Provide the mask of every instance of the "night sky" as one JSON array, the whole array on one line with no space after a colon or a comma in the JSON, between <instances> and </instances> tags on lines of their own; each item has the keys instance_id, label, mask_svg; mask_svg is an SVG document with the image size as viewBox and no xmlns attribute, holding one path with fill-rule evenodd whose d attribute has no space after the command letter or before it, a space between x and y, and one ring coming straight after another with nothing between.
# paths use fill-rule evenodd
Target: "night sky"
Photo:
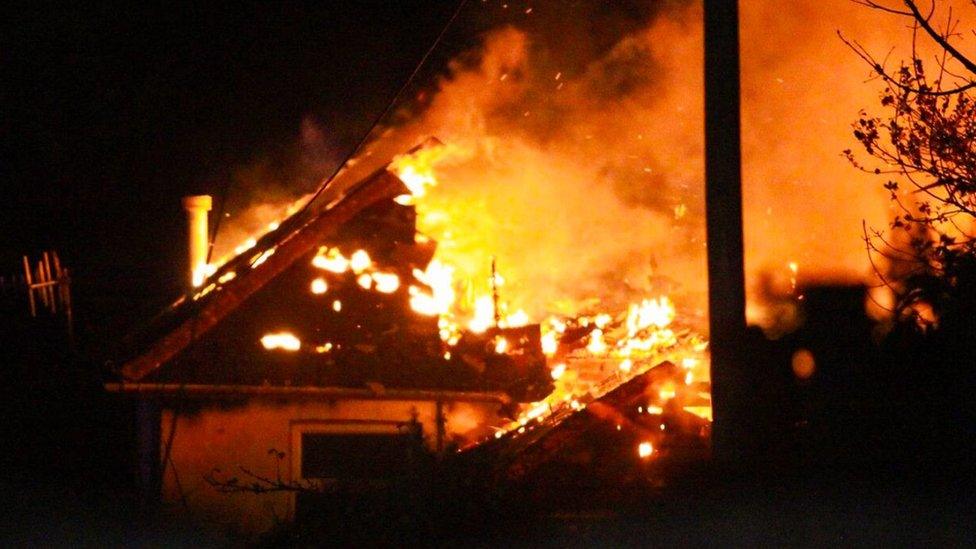
<instances>
[{"instance_id":1,"label":"night sky","mask_svg":"<svg viewBox=\"0 0 976 549\"><path fill-rule=\"evenodd\" d=\"M337 157L352 147L408 76L453 12L456 3L414 0L398 2L333 2L283 5L127 7L108 5L62 9L24 9L8 17L2 35L2 157L3 197L0 216L0 265L5 275L18 271L20 255L55 248L74 271L80 316L89 324L124 323L148 314L178 293L183 279L183 213L178 199L189 192L221 195L233 171L259 157L287 163L287 149L295 143L304 119L324 129ZM450 53L431 56L431 71L442 69Z\"/></svg>"}]
</instances>

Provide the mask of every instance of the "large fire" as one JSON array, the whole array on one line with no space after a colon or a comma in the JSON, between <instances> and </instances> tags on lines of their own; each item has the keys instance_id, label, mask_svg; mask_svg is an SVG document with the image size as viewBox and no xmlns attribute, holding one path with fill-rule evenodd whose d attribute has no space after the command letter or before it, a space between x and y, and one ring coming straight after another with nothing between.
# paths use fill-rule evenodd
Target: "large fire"
<instances>
[{"instance_id":1,"label":"large fire","mask_svg":"<svg viewBox=\"0 0 976 549\"><path fill-rule=\"evenodd\" d=\"M675 375L651 394L641 412L660 415L674 401L683 411L711 420L707 340L681 321L674 302L666 295L646 296L618 309L600 310L603 295L568 304L572 297L554 304L551 311L535 316L526 310L538 310L537 302L523 299L535 290L523 280L507 279L494 260L491 247L495 234L472 234L465 227L470 211L479 205L453 201L448 209L441 208L442 202L429 200L440 190L437 165L468 153L459 148L441 144L424 147L411 154L398 156L389 166L411 192L396 199L397 203L414 207L417 213L417 243L437 241L436 253L424 270L414 269L406 290L411 309L420 316L436 317L445 360L466 333L483 334L493 329L511 329L538 323L541 335L540 345L549 365L554 390L542 400L522 405L518 415L507 424L493 426L497 437L512 431L523 432L530 422L542 420L563 410L579 410L614 387L667 361L680 366ZM398 291L404 283L398 274L374 262L368 249L358 249L347 255L336 246L322 245L310 261L318 274L307 282L312 296L327 296L330 290L329 276L350 276L362 290L390 294ZM265 333L260 342L267 351L299 351L303 342L289 331ZM275 247L254 254L252 237L239 246L239 253L253 253L250 268L257 268L274 253ZM495 354L516 353L516 347L503 332L490 339ZM490 258L480 274L457 266L457 258ZM312 344L309 348L316 353L330 352L332 343ZM342 301L330 300L332 311L342 313ZM642 443L639 457L648 458L653 453ZM198 296L206 294L215 285L212 281ZM220 265L207 266L214 271ZM277 221L267 228L277 228Z\"/></svg>"},{"instance_id":2,"label":"large fire","mask_svg":"<svg viewBox=\"0 0 976 549\"><path fill-rule=\"evenodd\" d=\"M661 410L680 395L685 411L710 420L711 414L708 380L707 340L686 327L673 326L677 315L674 303L666 296L647 297L619 311L592 311L577 315L552 314L533 319L519 303L520 292L508 292L505 277L494 269L494 262L485 266L482 277L462 277L449 258L460 256L486 257L491 255L490 243L493 235L473 235L465 231L464 222L468 214L455 218L451 213L477 210L477 204L452 203L449 212L432 205L424 198L436 194L439 183L436 170L438 164L465 153L457 147L437 146L421 149L418 153L398 156L390 166L411 190L411 197L399 201L416 206L419 231L436 233L438 245L436 254L425 272L415 271L416 278L431 288L429 292L411 287L411 307L420 314L438 315L442 341L449 347L456 344L463 329L480 334L491 327L503 328L523 326L535 322L540 323L543 351L549 360L555 390L543 400L524 405L519 416L506 425L497 426L497 436L523 427L531 421L539 421L566 407L579 409L611 388L665 361L679 364L683 373L680 378L672 380L648 402L647 410ZM509 342L499 335L495 340L495 353L508 352ZM532 289L519 284L522 293ZM592 302L599 303L602 296L594 296Z\"/></svg>"}]
</instances>

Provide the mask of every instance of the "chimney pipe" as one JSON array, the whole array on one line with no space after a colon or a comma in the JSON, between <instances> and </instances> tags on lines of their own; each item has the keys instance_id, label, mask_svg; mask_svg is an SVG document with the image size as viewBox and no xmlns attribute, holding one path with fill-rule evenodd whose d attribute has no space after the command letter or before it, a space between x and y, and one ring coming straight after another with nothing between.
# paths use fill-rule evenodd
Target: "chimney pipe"
<instances>
[{"instance_id":1,"label":"chimney pipe","mask_svg":"<svg viewBox=\"0 0 976 549\"><path fill-rule=\"evenodd\" d=\"M191 288L200 286L206 277L205 270L208 258L209 246L208 212L212 209L212 197L207 195L184 196L182 203L187 215L188 241L190 276L190 282Z\"/></svg>"}]
</instances>

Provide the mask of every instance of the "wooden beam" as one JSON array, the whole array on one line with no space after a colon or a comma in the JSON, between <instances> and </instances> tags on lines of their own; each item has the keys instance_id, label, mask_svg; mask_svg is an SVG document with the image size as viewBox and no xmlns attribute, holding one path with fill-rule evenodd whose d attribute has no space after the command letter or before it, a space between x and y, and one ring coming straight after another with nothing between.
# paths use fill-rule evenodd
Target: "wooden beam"
<instances>
[{"instance_id":1,"label":"wooden beam","mask_svg":"<svg viewBox=\"0 0 976 549\"><path fill-rule=\"evenodd\" d=\"M737 0L704 0L705 85L705 157L707 252L708 266L713 428L713 447L716 459L732 463L740 459L747 445L742 434L747 431L742 411L748 397L741 370L742 364L740 351L746 335L743 253L740 123L740 87L738 9Z\"/></svg>"},{"instance_id":2,"label":"wooden beam","mask_svg":"<svg viewBox=\"0 0 976 549\"><path fill-rule=\"evenodd\" d=\"M174 383L106 383L104 386L107 392L143 395L175 395L206 398L215 397L235 397L248 396L273 398L290 397L301 397L320 400L351 399L378 400L403 400L434 401L441 405L445 402L476 402L506 404L512 402L508 394L501 392L482 392L414 389L325 387L309 386L238 385L183 384Z\"/></svg>"},{"instance_id":3,"label":"wooden beam","mask_svg":"<svg viewBox=\"0 0 976 549\"><path fill-rule=\"evenodd\" d=\"M314 249L337 232L338 228L365 209L383 200L389 200L405 192L404 183L394 175L384 170L371 177L325 207L323 213L279 241L274 252L264 263L248 272L239 272L236 277L213 295L206 298L200 310L173 330L155 342L149 350L124 364L120 370L125 379L135 381L139 380L179 353L210 330L251 296L289 267L297 260ZM251 255L261 250L250 250ZM249 269L242 265L238 269Z\"/></svg>"}]
</instances>

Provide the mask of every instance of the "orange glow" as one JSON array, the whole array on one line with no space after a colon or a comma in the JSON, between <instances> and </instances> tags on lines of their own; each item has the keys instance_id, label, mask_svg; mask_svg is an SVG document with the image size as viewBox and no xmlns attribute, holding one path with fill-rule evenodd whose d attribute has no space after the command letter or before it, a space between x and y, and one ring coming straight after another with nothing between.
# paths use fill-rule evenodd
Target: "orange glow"
<instances>
[{"instance_id":1,"label":"orange glow","mask_svg":"<svg viewBox=\"0 0 976 549\"><path fill-rule=\"evenodd\" d=\"M809 379L816 372L816 364L814 356L812 352L806 349L799 349L792 354L791 364L792 370L796 378L803 380Z\"/></svg>"}]
</instances>

